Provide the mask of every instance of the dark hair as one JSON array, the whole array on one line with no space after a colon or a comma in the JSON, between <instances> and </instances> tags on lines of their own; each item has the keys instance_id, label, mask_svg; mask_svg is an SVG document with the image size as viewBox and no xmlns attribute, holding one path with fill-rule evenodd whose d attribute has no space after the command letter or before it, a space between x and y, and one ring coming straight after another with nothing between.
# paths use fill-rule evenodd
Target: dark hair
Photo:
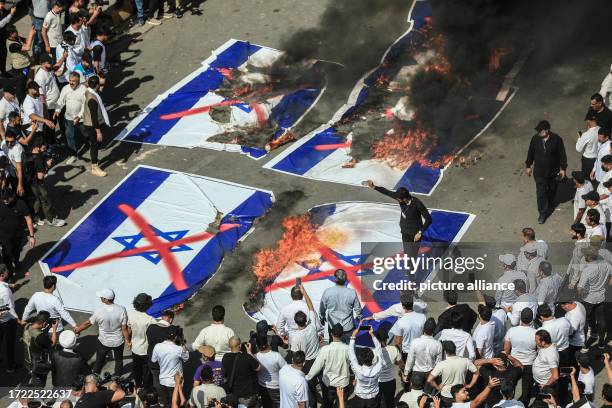
<instances>
[{"instance_id":1,"label":"dark hair","mask_svg":"<svg viewBox=\"0 0 612 408\"><path fill-rule=\"evenodd\" d=\"M530 227L526 227L522 229L522 234L531 241L535 240L536 236L534 229Z\"/></svg>"},{"instance_id":2,"label":"dark hair","mask_svg":"<svg viewBox=\"0 0 612 408\"><path fill-rule=\"evenodd\" d=\"M337 269L334 274L335 280L338 285L344 285L346 282L347 277L346 276L346 272L342 269Z\"/></svg>"},{"instance_id":3,"label":"dark hair","mask_svg":"<svg viewBox=\"0 0 612 408\"><path fill-rule=\"evenodd\" d=\"M521 323L526 324L530 324L533 320L533 312L531 308L527 307L526 307L524 308L523 308L520 315L520 319Z\"/></svg>"},{"instance_id":4,"label":"dark hair","mask_svg":"<svg viewBox=\"0 0 612 408\"><path fill-rule=\"evenodd\" d=\"M527 292L526 288L526 284L524 280L520 279L517 279L513 281L515 291L517 291L523 294Z\"/></svg>"},{"instance_id":5,"label":"dark hair","mask_svg":"<svg viewBox=\"0 0 612 408\"><path fill-rule=\"evenodd\" d=\"M303 351L299 350L292 353L292 363L297 365L302 364L305 362L305 354Z\"/></svg>"},{"instance_id":6,"label":"dark hair","mask_svg":"<svg viewBox=\"0 0 612 408\"><path fill-rule=\"evenodd\" d=\"M299 287L297 286L293 286L295 287L292 287L290 294L292 300L301 300L303 297L303 295Z\"/></svg>"},{"instance_id":7,"label":"dark hair","mask_svg":"<svg viewBox=\"0 0 612 408\"><path fill-rule=\"evenodd\" d=\"M413 372L410 379L410 388L418 390L423 389L424 386L426 381L425 375L421 374L422 373Z\"/></svg>"},{"instance_id":8,"label":"dark hair","mask_svg":"<svg viewBox=\"0 0 612 408\"><path fill-rule=\"evenodd\" d=\"M594 209L589 209L587 212L587 219L593 223L595 224L599 224L600 220L600 212Z\"/></svg>"},{"instance_id":9,"label":"dark hair","mask_svg":"<svg viewBox=\"0 0 612 408\"><path fill-rule=\"evenodd\" d=\"M585 353L578 351L575 353L575 357L578 364L582 367L589 368L591 365L591 361L589 353Z\"/></svg>"},{"instance_id":10,"label":"dark hair","mask_svg":"<svg viewBox=\"0 0 612 408\"><path fill-rule=\"evenodd\" d=\"M221 305L215 305L212 309L211 313L213 321L218 322L223 321L225 316L225 310L223 306Z\"/></svg>"},{"instance_id":11,"label":"dark hair","mask_svg":"<svg viewBox=\"0 0 612 408\"><path fill-rule=\"evenodd\" d=\"M158 403L158 396L157 391L153 388L147 388L145 392L144 399L148 405L153 405Z\"/></svg>"},{"instance_id":12,"label":"dark hair","mask_svg":"<svg viewBox=\"0 0 612 408\"><path fill-rule=\"evenodd\" d=\"M490 308L493 309L495 309L496 305L496 301L494 297L489 295L484 294L483 296L485 305Z\"/></svg>"},{"instance_id":13,"label":"dark hair","mask_svg":"<svg viewBox=\"0 0 612 408\"><path fill-rule=\"evenodd\" d=\"M86 62L90 64L91 64L93 59L91 53L87 50L85 51L84 51L81 57L81 60Z\"/></svg>"},{"instance_id":14,"label":"dark hair","mask_svg":"<svg viewBox=\"0 0 612 408\"><path fill-rule=\"evenodd\" d=\"M134 298L133 302L133 306L136 311L143 312L143 313L147 311L153 304L152 297L149 295L145 293L140 293Z\"/></svg>"},{"instance_id":15,"label":"dark hair","mask_svg":"<svg viewBox=\"0 0 612 408\"><path fill-rule=\"evenodd\" d=\"M80 13L76 12L78 13L70 13L70 25L78 23L82 21L82 17L81 17Z\"/></svg>"},{"instance_id":16,"label":"dark hair","mask_svg":"<svg viewBox=\"0 0 612 408\"><path fill-rule=\"evenodd\" d=\"M603 103L604 101L602 94L596 93L591 96L590 100L595 100L595 101Z\"/></svg>"},{"instance_id":17,"label":"dark hair","mask_svg":"<svg viewBox=\"0 0 612 408\"><path fill-rule=\"evenodd\" d=\"M443 294L445 301L451 305L456 305L458 301L458 294L456 290L445 290Z\"/></svg>"},{"instance_id":18,"label":"dark hair","mask_svg":"<svg viewBox=\"0 0 612 408\"><path fill-rule=\"evenodd\" d=\"M95 75L94 75L90 77L89 78L87 81L88 87L92 89L96 88L99 86L100 82L99 77Z\"/></svg>"},{"instance_id":19,"label":"dark hair","mask_svg":"<svg viewBox=\"0 0 612 408\"><path fill-rule=\"evenodd\" d=\"M0 275L2 275L9 272L7 267L4 263L0 263Z\"/></svg>"},{"instance_id":20,"label":"dark hair","mask_svg":"<svg viewBox=\"0 0 612 408\"><path fill-rule=\"evenodd\" d=\"M537 309L537 313L540 317L547 318L552 317L552 312L550 308L547 304L541 304L543 305L539 305Z\"/></svg>"},{"instance_id":21,"label":"dark hair","mask_svg":"<svg viewBox=\"0 0 612 408\"><path fill-rule=\"evenodd\" d=\"M552 342L551 337L548 331L544 330L545 329L541 329L536 332L536 337L537 335L540 339L542 341L547 344L551 344Z\"/></svg>"},{"instance_id":22,"label":"dark hair","mask_svg":"<svg viewBox=\"0 0 612 408\"><path fill-rule=\"evenodd\" d=\"M204 365L202 368L200 375L200 378L202 382L209 382L213 381L214 377L212 368L208 365Z\"/></svg>"},{"instance_id":23,"label":"dark hair","mask_svg":"<svg viewBox=\"0 0 612 408\"><path fill-rule=\"evenodd\" d=\"M463 325L463 316L459 313L455 311L452 311L450 317L451 327L457 329L461 329Z\"/></svg>"},{"instance_id":24,"label":"dark hair","mask_svg":"<svg viewBox=\"0 0 612 408\"><path fill-rule=\"evenodd\" d=\"M450 392L452 396L453 400L459 391L465 387L465 385L463 384L456 384L451 387Z\"/></svg>"},{"instance_id":25,"label":"dark hair","mask_svg":"<svg viewBox=\"0 0 612 408\"><path fill-rule=\"evenodd\" d=\"M40 310L36 316L35 321L37 323L41 323L45 324L49 323L50 317L50 315L48 311L46 311L42 310L41 312Z\"/></svg>"},{"instance_id":26,"label":"dark hair","mask_svg":"<svg viewBox=\"0 0 612 408\"><path fill-rule=\"evenodd\" d=\"M15 111L11 111L10 113L9 111L8 118L9 120L17 118L20 118L20 113Z\"/></svg>"},{"instance_id":27,"label":"dark hair","mask_svg":"<svg viewBox=\"0 0 612 408\"><path fill-rule=\"evenodd\" d=\"M506 379L501 383L500 388L500 392L504 399L508 400L513 399L515 392L515 384L510 380Z\"/></svg>"},{"instance_id":28,"label":"dark hair","mask_svg":"<svg viewBox=\"0 0 612 408\"><path fill-rule=\"evenodd\" d=\"M434 318L430 317L425 322L423 328L423 332L428 335L433 335L436 329L436 322Z\"/></svg>"},{"instance_id":29,"label":"dark hair","mask_svg":"<svg viewBox=\"0 0 612 408\"><path fill-rule=\"evenodd\" d=\"M57 284L57 277L53 275L48 275L43 278L43 288L46 289L50 289Z\"/></svg>"},{"instance_id":30,"label":"dark hair","mask_svg":"<svg viewBox=\"0 0 612 408\"><path fill-rule=\"evenodd\" d=\"M481 319L485 321L490 321L490 320L492 316L492 309L488 306L480 304L478 307L478 313Z\"/></svg>"},{"instance_id":31,"label":"dark hair","mask_svg":"<svg viewBox=\"0 0 612 408\"><path fill-rule=\"evenodd\" d=\"M413 298L412 297L408 298L409 297L405 296L400 299L403 308L408 311L412 311L414 306Z\"/></svg>"},{"instance_id":32,"label":"dark hair","mask_svg":"<svg viewBox=\"0 0 612 408\"><path fill-rule=\"evenodd\" d=\"M376 334L376 338L382 343L384 342L386 343L389 337L389 332L388 328L384 325L380 325L376 331L375 336Z\"/></svg>"},{"instance_id":33,"label":"dark hair","mask_svg":"<svg viewBox=\"0 0 612 408\"><path fill-rule=\"evenodd\" d=\"M399 187L396 192L398 197L401 199L407 199L411 198L411 195L408 189L404 187Z\"/></svg>"},{"instance_id":34,"label":"dark hair","mask_svg":"<svg viewBox=\"0 0 612 408\"><path fill-rule=\"evenodd\" d=\"M6 31L7 35L9 35L13 33L18 31L16 27L16 26L11 24L11 25L6 26Z\"/></svg>"},{"instance_id":35,"label":"dark hair","mask_svg":"<svg viewBox=\"0 0 612 408\"><path fill-rule=\"evenodd\" d=\"M586 228L584 224L582 223L576 223L578 224L574 224L571 226L571 230L576 233L576 234L581 236L584 237L586 233Z\"/></svg>"},{"instance_id":36,"label":"dark hair","mask_svg":"<svg viewBox=\"0 0 612 408\"><path fill-rule=\"evenodd\" d=\"M456 346L454 342L446 340L441 342L442 344L443 349L446 354L453 354L453 356L456 352Z\"/></svg>"},{"instance_id":37,"label":"dark hair","mask_svg":"<svg viewBox=\"0 0 612 408\"><path fill-rule=\"evenodd\" d=\"M59 6L63 8L64 8L64 1L62 0L56 0L53 2L53 6Z\"/></svg>"},{"instance_id":38,"label":"dark hair","mask_svg":"<svg viewBox=\"0 0 612 408\"><path fill-rule=\"evenodd\" d=\"M70 45L74 45L76 41L76 35L71 31L65 31L63 35L63 41Z\"/></svg>"},{"instance_id":39,"label":"dark hair","mask_svg":"<svg viewBox=\"0 0 612 408\"><path fill-rule=\"evenodd\" d=\"M336 323L331 329L332 336L334 337L341 338L344 332L342 325L340 323Z\"/></svg>"},{"instance_id":40,"label":"dark hair","mask_svg":"<svg viewBox=\"0 0 612 408\"><path fill-rule=\"evenodd\" d=\"M541 261L539 265L539 270L546 276L550 276L552 272L552 265L550 262L546 261Z\"/></svg>"},{"instance_id":41,"label":"dark hair","mask_svg":"<svg viewBox=\"0 0 612 408\"><path fill-rule=\"evenodd\" d=\"M162 312L162 317L167 317L171 319L174 319L175 315L175 313L171 310L167 309Z\"/></svg>"},{"instance_id":42,"label":"dark hair","mask_svg":"<svg viewBox=\"0 0 612 408\"><path fill-rule=\"evenodd\" d=\"M5 132L5 138L8 137L14 139L18 138L17 137L17 135L13 130L9 130Z\"/></svg>"},{"instance_id":43,"label":"dark hair","mask_svg":"<svg viewBox=\"0 0 612 408\"><path fill-rule=\"evenodd\" d=\"M295 323L300 327L305 327L307 323L307 318L306 314L302 311L299 311L295 313L294 318Z\"/></svg>"},{"instance_id":44,"label":"dark hair","mask_svg":"<svg viewBox=\"0 0 612 408\"><path fill-rule=\"evenodd\" d=\"M612 384L606 383L603 385L602 392L602 396L606 401L611 402L612 400Z\"/></svg>"},{"instance_id":45,"label":"dark hair","mask_svg":"<svg viewBox=\"0 0 612 408\"><path fill-rule=\"evenodd\" d=\"M357 351L356 355L358 364L361 365L371 366L374 358L374 355L373 350L367 347L363 347L356 350Z\"/></svg>"}]
</instances>

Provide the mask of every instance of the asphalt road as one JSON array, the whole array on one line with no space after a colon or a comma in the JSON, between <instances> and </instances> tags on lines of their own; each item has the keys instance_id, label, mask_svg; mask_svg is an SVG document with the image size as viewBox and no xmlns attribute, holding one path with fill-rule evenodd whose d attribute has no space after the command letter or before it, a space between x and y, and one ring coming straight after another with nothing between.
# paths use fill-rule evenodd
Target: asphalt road
<instances>
[{"instance_id":1,"label":"asphalt road","mask_svg":"<svg viewBox=\"0 0 612 408\"><path fill-rule=\"evenodd\" d=\"M474 213L477 217L463 238L464 242L507 242L513 252L519 248L519 230L526 226L535 226L538 237L549 242L567 241L572 211L572 202L562 204L545 225L538 227L533 180L521 174L527 147L538 119L550 119L555 131L565 138L571 169L579 169L579 156L573 149L576 130L580 128L590 95L597 90L608 67L597 56L597 50L568 50L567 55L554 63L544 64L535 56L529 59L514 84L517 91L512 101L488 130L464 152L466 156L482 156L476 164L467 168L450 167L434 193L421 199L430 207ZM280 220L287 215L302 213L314 205L346 200L386 201L385 197L368 189L307 180L261 169L266 159L255 161L237 154L200 149L183 149L108 142L100 157L108 177L102 179L91 176L81 168L60 164L56 166L55 187L50 190L61 216L67 220L68 228L42 227L37 234L39 245L25 254L25 264L30 265L31 282L16 294L21 308L33 292L40 290L42 274L36 261L135 166L143 164L223 179L274 191L277 201L276 207L230 257L226 259L220 269L187 305L178 318L188 339L193 339L201 328L209 324L211 307L216 304L226 305L227 324L245 337L254 326L241 308L253 280L250 270L254 250L274 244L280 235ZM200 13L186 13L182 20L171 19L143 34L135 33L129 48L121 54L122 65L111 74L105 97L109 101L114 134L154 98L198 67L211 51L232 37L276 48L290 35L300 29L315 27L329 2L321 0L302 2L287 0L268 1L210 0L199 5ZM90 329L81 339L83 349L92 354L96 330ZM9 378L2 373L0 385L16 385L17 377ZM434 316L444 305L434 301L430 307ZM382 35L389 36L389 43L401 33L390 30ZM83 321L87 316L76 313L77 321ZM392 16L405 20L409 6L403 16Z\"/></svg>"}]
</instances>

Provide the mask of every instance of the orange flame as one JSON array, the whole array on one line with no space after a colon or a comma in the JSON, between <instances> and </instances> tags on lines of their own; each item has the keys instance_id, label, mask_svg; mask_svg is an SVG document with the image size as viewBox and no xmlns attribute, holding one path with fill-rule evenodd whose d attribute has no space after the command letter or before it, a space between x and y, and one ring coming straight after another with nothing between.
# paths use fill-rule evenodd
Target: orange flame
<instances>
[{"instance_id":1,"label":"orange flame","mask_svg":"<svg viewBox=\"0 0 612 408\"><path fill-rule=\"evenodd\" d=\"M372 146L372 150L374 159L385 163L392 167L404 170L408 168L412 163L416 162L425 167L441 168L453 159L451 155L445 156L439 160L433 161L428 158L437 144L437 138L433 135L429 135L424 129L416 128L403 133L396 132L386 135Z\"/></svg>"},{"instance_id":2,"label":"orange flame","mask_svg":"<svg viewBox=\"0 0 612 408\"><path fill-rule=\"evenodd\" d=\"M506 48L499 48L494 50L493 50L489 58L488 66L489 72L493 73L500 69L501 65L501 61L504 56L509 52Z\"/></svg>"}]
</instances>

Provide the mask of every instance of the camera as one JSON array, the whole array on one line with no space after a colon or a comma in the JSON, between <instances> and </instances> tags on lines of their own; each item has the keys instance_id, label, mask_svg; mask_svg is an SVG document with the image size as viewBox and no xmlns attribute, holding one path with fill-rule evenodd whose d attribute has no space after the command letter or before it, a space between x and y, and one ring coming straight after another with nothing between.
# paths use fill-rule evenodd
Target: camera
<instances>
[{"instance_id":1,"label":"camera","mask_svg":"<svg viewBox=\"0 0 612 408\"><path fill-rule=\"evenodd\" d=\"M5 305L0 306L0 313L3 312L8 311L10 310L10 306L9 304L5 304Z\"/></svg>"},{"instance_id":2,"label":"camera","mask_svg":"<svg viewBox=\"0 0 612 408\"><path fill-rule=\"evenodd\" d=\"M127 380L122 378L118 376L112 376L109 372L105 372L100 379L99 385L110 382L115 382L127 395L131 395L134 391L135 385L134 381Z\"/></svg>"}]
</instances>

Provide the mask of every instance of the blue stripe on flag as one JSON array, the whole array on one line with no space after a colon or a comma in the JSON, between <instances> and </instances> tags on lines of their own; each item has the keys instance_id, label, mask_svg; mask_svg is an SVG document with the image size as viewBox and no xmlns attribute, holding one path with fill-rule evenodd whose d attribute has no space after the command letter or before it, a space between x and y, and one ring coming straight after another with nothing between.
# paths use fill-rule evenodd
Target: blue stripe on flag
<instances>
[{"instance_id":1,"label":"blue stripe on flag","mask_svg":"<svg viewBox=\"0 0 612 408\"><path fill-rule=\"evenodd\" d=\"M417 163L413 163L406 171L400 180L396 183L395 188L404 187L413 192L426 194L430 192L438 181L441 175L441 170L432 168L433 167L422 166Z\"/></svg>"},{"instance_id":2,"label":"blue stripe on flag","mask_svg":"<svg viewBox=\"0 0 612 408\"><path fill-rule=\"evenodd\" d=\"M205 284L216 272L224 257L232 251L241 237L251 228L255 220L266 213L272 204L272 196L268 193L257 191L231 212L225 216L222 222L233 223L239 223L240 227L224 232L208 241L205 245L183 270L184 277L190 288L179 292L171 285L154 301L154 305L147 312L154 316L158 316L167 308L187 300Z\"/></svg>"},{"instance_id":3,"label":"blue stripe on flag","mask_svg":"<svg viewBox=\"0 0 612 408\"><path fill-rule=\"evenodd\" d=\"M216 56L216 60L211 63L209 68L198 75L175 92L166 96L157 106L153 108L139 124L137 128L133 129L123 140L128 140L155 144L178 123L180 119L165 120L159 119L161 115L179 112L190 109L211 90L217 89L222 82L224 76L216 68L235 68L247 61L248 57L258 51L262 47L245 42L238 41Z\"/></svg>"},{"instance_id":4,"label":"blue stripe on flag","mask_svg":"<svg viewBox=\"0 0 612 408\"><path fill-rule=\"evenodd\" d=\"M117 207L121 204L127 204L133 208L137 208L141 204L168 178L171 173L148 168L138 168L132 175L125 180L72 232L66 238L61 240L59 246L41 261L47 264L50 269L57 266L80 262L88 258L108 237L119 225L125 221L126 217ZM61 272L62 276L69 276L72 271Z\"/></svg>"}]
</instances>

